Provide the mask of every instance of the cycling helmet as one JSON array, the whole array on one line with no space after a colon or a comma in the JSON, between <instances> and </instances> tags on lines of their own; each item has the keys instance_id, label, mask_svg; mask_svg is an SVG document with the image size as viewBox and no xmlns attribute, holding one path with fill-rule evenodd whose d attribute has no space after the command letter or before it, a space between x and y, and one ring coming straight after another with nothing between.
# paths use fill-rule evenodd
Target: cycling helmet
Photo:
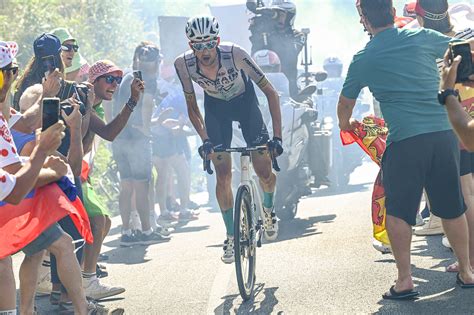
<instances>
[{"instance_id":1,"label":"cycling helmet","mask_svg":"<svg viewBox=\"0 0 474 315\"><path fill-rule=\"evenodd\" d=\"M341 77L343 65L341 60L337 57L329 57L324 60L323 65L323 69L327 72L328 76L328 78L336 78Z\"/></svg>"},{"instance_id":2,"label":"cycling helmet","mask_svg":"<svg viewBox=\"0 0 474 315\"><path fill-rule=\"evenodd\" d=\"M295 19L296 13L296 5L290 0L273 0L270 7L276 9L281 10L287 13L286 22L289 26L293 27Z\"/></svg>"},{"instance_id":3,"label":"cycling helmet","mask_svg":"<svg viewBox=\"0 0 474 315\"><path fill-rule=\"evenodd\" d=\"M219 32L219 25L216 18L211 16L198 16L189 19L186 25L186 35L190 41L206 41L218 38Z\"/></svg>"},{"instance_id":4,"label":"cycling helmet","mask_svg":"<svg viewBox=\"0 0 474 315\"><path fill-rule=\"evenodd\" d=\"M276 73L281 72L281 64L280 60L278 56L274 51L268 50L260 50L256 52L255 52L253 56L253 58L258 66L265 72L270 73Z\"/></svg>"}]
</instances>

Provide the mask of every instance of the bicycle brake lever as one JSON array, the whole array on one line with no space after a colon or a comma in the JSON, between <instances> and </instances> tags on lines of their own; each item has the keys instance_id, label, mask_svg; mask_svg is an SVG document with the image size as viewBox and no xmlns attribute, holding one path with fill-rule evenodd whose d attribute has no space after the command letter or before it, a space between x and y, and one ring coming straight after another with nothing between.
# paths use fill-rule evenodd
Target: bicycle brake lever
<instances>
[{"instance_id":1,"label":"bicycle brake lever","mask_svg":"<svg viewBox=\"0 0 474 315\"><path fill-rule=\"evenodd\" d=\"M276 158L273 152L271 152L270 155L271 155L272 165L274 170L278 172L280 171L280 167L279 166Z\"/></svg>"},{"instance_id":2,"label":"bicycle brake lever","mask_svg":"<svg viewBox=\"0 0 474 315\"><path fill-rule=\"evenodd\" d=\"M206 158L203 161L203 165L204 171L205 171L210 175L214 174L213 173L213 169L212 171L210 160Z\"/></svg>"}]
</instances>

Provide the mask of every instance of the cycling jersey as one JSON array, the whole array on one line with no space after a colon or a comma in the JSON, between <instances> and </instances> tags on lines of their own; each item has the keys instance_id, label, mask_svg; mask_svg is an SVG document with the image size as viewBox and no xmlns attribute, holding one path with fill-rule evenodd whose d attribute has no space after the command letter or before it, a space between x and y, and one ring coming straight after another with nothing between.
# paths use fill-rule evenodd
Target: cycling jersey
<instances>
[{"instance_id":1,"label":"cycling jersey","mask_svg":"<svg viewBox=\"0 0 474 315\"><path fill-rule=\"evenodd\" d=\"M212 80L201 73L197 60L193 52L189 51L175 60L175 67L183 87L185 94L194 94L193 81L200 85L204 89L205 95L204 103L205 113L205 123L208 136L212 143L226 148L230 146L232 138L232 121L238 121L248 146L265 144L269 140L269 135L258 106L258 102L252 82L253 81L261 88L268 83L266 76L245 51L237 45L227 43L217 47L217 55L219 66L216 79Z\"/></svg>"},{"instance_id":2,"label":"cycling jersey","mask_svg":"<svg viewBox=\"0 0 474 315\"><path fill-rule=\"evenodd\" d=\"M175 64L176 71L181 82L185 93L190 94L194 93L192 80L202 87L207 95L220 100L229 101L243 94L247 91L246 84L248 80L247 76L260 86L264 86L268 82L264 74L258 67L248 54L240 46L230 43L223 43L217 47L219 66L216 79L212 80L201 73L197 60L194 54L191 50L176 59Z\"/></svg>"}]
</instances>

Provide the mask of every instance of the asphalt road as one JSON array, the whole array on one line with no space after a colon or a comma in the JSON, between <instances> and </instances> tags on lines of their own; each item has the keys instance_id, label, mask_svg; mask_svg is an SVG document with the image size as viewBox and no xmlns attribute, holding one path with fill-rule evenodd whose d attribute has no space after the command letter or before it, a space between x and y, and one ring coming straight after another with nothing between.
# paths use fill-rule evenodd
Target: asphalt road
<instances>
[{"instance_id":1,"label":"asphalt road","mask_svg":"<svg viewBox=\"0 0 474 315\"><path fill-rule=\"evenodd\" d=\"M111 284L121 284L128 290L116 299L111 299L102 303L110 307L124 307L127 314L307 314L343 314L368 313L399 314L474 314L474 290L464 290L455 284L455 274L447 274L443 268L453 261L453 254L441 245L441 236L414 237L412 248L413 277L422 297L415 301L396 302L383 300L381 296L393 283L396 278L395 262L390 254L383 255L373 249L370 213L371 184L376 174L376 167L367 163L353 174L350 185L345 192L336 194L326 189L316 190L312 196L301 201L296 220L280 223L280 234L277 241L265 244L257 253L257 271L256 290L254 299L244 303L239 295L235 277L234 265L225 265L220 260L222 242L225 236L224 227L220 213L203 209L199 219L177 229L170 242L145 247L141 246L125 249L119 247L118 238L120 234L119 219L114 218L114 227L105 243L104 252L111 257L106 264L110 275L102 281ZM56 309L49 305L47 298L37 298L40 314L54 314ZM17 268L21 257L17 256L14 262Z\"/></svg>"}]
</instances>

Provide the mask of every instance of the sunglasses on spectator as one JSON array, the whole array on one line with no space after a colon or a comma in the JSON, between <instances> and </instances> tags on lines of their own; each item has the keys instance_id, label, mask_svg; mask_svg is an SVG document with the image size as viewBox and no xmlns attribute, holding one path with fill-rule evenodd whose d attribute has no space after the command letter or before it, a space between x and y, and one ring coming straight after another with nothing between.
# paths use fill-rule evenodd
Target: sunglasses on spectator
<instances>
[{"instance_id":1,"label":"sunglasses on spectator","mask_svg":"<svg viewBox=\"0 0 474 315\"><path fill-rule=\"evenodd\" d=\"M64 44L62 45L65 49L62 50L67 51L69 52L73 50L75 51L73 52L77 52L79 48L79 46L77 45L68 44Z\"/></svg>"},{"instance_id":2,"label":"sunglasses on spectator","mask_svg":"<svg viewBox=\"0 0 474 315\"><path fill-rule=\"evenodd\" d=\"M120 84L122 81L122 77L118 76L108 75L105 75L98 77L97 81L98 79L103 78L105 79L106 83L111 84L115 83L113 82L117 82L117 84Z\"/></svg>"},{"instance_id":3,"label":"sunglasses on spectator","mask_svg":"<svg viewBox=\"0 0 474 315\"><path fill-rule=\"evenodd\" d=\"M13 67L6 68L2 68L1 71L6 72L10 72L14 77L17 73L19 68L17 67L19 66L11 66Z\"/></svg>"},{"instance_id":4,"label":"sunglasses on spectator","mask_svg":"<svg viewBox=\"0 0 474 315\"><path fill-rule=\"evenodd\" d=\"M209 49L208 50L212 49L216 47L218 43L218 40L210 40L212 41L202 42L191 42L190 44L193 49L197 51L201 51L205 49Z\"/></svg>"}]
</instances>

